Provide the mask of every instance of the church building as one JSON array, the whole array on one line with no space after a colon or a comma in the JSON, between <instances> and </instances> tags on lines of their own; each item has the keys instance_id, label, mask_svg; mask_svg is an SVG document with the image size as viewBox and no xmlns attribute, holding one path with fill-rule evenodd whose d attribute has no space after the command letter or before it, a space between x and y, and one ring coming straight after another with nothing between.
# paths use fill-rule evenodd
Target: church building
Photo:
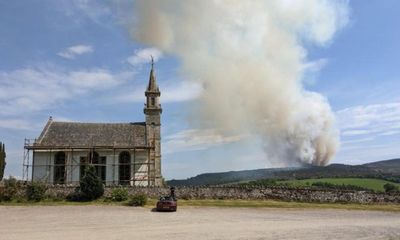
<instances>
[{"instance_id":1,"label":"church building","mask_svg":"<svg viewBox=\"0 0 400 240\"><path fill-rule=\"evenodd\" d=\"M30 175L33 181L42 181L49 184L61 184L78 185L86 167L90 165L94 166L97 174L106 185L155 186L162 186L161 163L161 140L160 133L162 108L159 100L161 94L157 83L154 68L154 62L152 62L149 80L145 94L146 102L144 108L145 122L117 123L89 123L56 121L50 117L38 139L25 141L24 171L26 171L26 176ZM29 166L33 168L29 173Z\"/></svg>"}]
</instances>

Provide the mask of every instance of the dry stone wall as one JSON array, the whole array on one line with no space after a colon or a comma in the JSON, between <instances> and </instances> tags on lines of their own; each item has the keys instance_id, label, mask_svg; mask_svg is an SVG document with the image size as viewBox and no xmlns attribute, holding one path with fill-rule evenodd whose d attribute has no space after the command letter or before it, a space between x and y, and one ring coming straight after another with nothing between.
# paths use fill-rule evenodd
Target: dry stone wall
<instances>
[{"instance_id":1,"label":"dry stone wall","mask_svg":"<svg viewBox=\"0 0 400 240\"><path fill-rule=\"evenodd\" d=\"M365 191L351 191L329 190L323 190L307 188L293 188L279 187L257 188L235 187L180 187L175 190L176 195L178 199L232 199L255 200L273 200L292 201L307 202L330 203L359 203L363 204L378 203L389 203L400 204L400 193L387 194L385 193L376 193ZM139 194L145 194L151 198L157 198L160 196L169 194L169 188L156 188L127 187L128 191L130 195ZM52 186L47 191L48 196L62 198L74 191L75 187L59 186ZM113 187L105 187L105 197L110 196Z\"/></svg>"}]
</instances>

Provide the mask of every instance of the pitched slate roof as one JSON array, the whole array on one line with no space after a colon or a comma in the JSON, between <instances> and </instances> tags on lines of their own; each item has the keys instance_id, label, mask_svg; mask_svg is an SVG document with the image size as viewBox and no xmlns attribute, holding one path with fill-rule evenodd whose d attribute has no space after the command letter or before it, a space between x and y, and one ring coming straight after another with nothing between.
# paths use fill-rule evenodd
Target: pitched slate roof
<instances>
[{"instance_id":1,"label":"pitched slate roof","mask_svg":"<svg viewBox=\"0 0 400 240\"><path fill-rule=\"evenodd\" d=\"M38 140L35 142L34 147L72 147L76 148L81 147L137 147L146 147L146 130L144 122L136 123L91 123L69 122L60 122L50 119L43 130Z\"/></svg>"}]
</instances>

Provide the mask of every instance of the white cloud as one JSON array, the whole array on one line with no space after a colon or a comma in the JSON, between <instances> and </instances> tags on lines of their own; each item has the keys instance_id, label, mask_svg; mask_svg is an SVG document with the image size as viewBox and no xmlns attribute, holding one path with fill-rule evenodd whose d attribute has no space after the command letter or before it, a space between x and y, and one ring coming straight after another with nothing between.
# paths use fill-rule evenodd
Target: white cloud
<instances>
[{"instance_id":1,"label":"white cloud","mask_svg":"<svg viewBox=\"0 0 400 240\"><path fill-rule=\"evenodd\" d=\"M323 67L324 68L327 64L329 59L323 58L307 62L303 64L302 65L303 74L302 79L305 84L310 85L314 85L317 81L317 80L319 73Z\"/></svg>"},{"instance_id":2,"label":"white cloud","mask_svg":"<svg viewBox=\"0 0 400 240\"><path fill-rule=\"evenodd\" d=\"M349 144L362 143L372 141L375 139L372 137L366 137L364 138L360 138L353 140L349 140L343 141L340 143L346 145ZM341 149L343 149L342 147Z\"/></svg>"},{"instance_id":3,"label":"white cloud","mask_svg":"<svg viewBox=\"0 0 400 240\"><path fill-rule=\"evenodd\" d=\"M6 129L21 130L32 130L32 123L31 123L26 120L14 118L9 118L5 119L0 119L0 128Z\"/></svg>"},{"instance_id":4,"label":"white cloud","mask_svg":"<svg viewBox=\"0 0 400 240\"><path fill-rule=\"evenodd\" d=\"M98 91L108 90L123 83L132 78L132 73L128 72L113 73L105 69L98 68L75 71L68 71L55 67L31 67L19 69L10 72L0 71L0 81L3 85L0 89L0 117L4 118L16 116L20 118L34 112L52 108L53 107L65 100L72 99L79 95L87 94ZM16 125L23 126L23 122L15 122Z\"/></svg>"},{"instance_id":5,"label":"white cloud","mask_svg":"<svg viewBox=\"0 0 400 240\"><path fill-rule=\"evenodd\" d=\"M369 145L365 144L356 146L348 147L340 151L335 160L335 162L339 163L352 164L360 164L369 162L397 158L400 154L400 149L397 141L392 143L378 144Z\"/></svg>"},{"instance_id":6,"label":"white cloud","mask_svg":"<svg viewBox=\"0 0 400 240\"><path fill-rule=\"evenodd\" d=\"M77 23L80 24L83 22L88 20L95 23L103 26L109 23L111 18L113 17L113 11L111 10L109 2L105 1L80 0L79 0L61 0L56 2L56 5L59 9L63 13Z\"/></svg>"},{"instance_id":7,"label":"white cloud","mask_svg":"<svg viewBox=\"0 0 400 240\"><path fill-rule=\"evenodd\" d=\"M133 66L141 65L142 64L151 62L151 57L153 57L154 61L157 62L163 55L161 51L156 48L145 48L143 49L139 49L135 51L134 55L130 56L127 60L128 64L129 63Z\"/></svg>"},{"instance_id":8,"label":"white cloud","mask_svg":"<svg viewBox=\"0 0 400 240\"><path fill-rule=\"evenodd\" d=\"M310 61L303 64L302 67L304 71L313 72L318 72L324 67L325 67L328 62L328 59L324 58L322 58L314 61Z\"/></svg>"},{"instance_id":9,"label":"white cloud","mask_svg":"<svg viewBox=\"0 0 400 240\"><path fill-rule=\"evenodd\" d=\"M208 149L208 148L229 143L240 141L244 137L239 135L230 135L232 136L221 135L217 130L213 129L188 129L165 137L163 144L163 153L168 154L178 152L192 151Z\"/></svg>"},{"instance_id":10,"label":"white cloud","mask_svg":"<svg viewBox=\"0 0 400 240\"><path fill-rule=\"evenodd\" d=\"M89 45L74 45L76 46L72 46L56 54L64 58L69 59L73 59L78 55L80 55L92 52L94 51L93 47Z\"/></svg>"},{"instance_id":11,"label":"white cloud","mask_svg":"<svg viewBox=\"0 0 400 240\"><path fill-rule=\"evenodd\" d=\"M390 135L400 133L400 102L391 102L393 103L377 104L362 106L357 106L344 109L336 112L337 117L339 126L342 132L342 136L352 136L371 135L375 136Z\"/></svg>"}]
</instances>

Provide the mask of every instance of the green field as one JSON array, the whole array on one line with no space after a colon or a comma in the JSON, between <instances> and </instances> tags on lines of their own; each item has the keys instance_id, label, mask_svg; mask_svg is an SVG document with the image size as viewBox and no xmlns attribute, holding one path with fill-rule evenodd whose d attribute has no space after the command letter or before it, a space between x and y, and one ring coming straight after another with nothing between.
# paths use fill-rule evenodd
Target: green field
<instances>
[{"instance_id":1,"label":"green field","mask_svg":"<svg viewBox=\"0 0 400 240\"><path fill-rule=\"evenodd\" d=\"M325 182L337 185L343 185L341 184L359 186L365 188L371 189L371 190L383 192L384 191L384 187L383 187L386 183L390 183L400 187L400 183L395 183L388 181L379 179L361 178L322 178L318 179L312 179L294 180L278 181L278 183L288 184L288 185L297 187L310 186L313 184L311 183L320 182Z\"/></svg>"}]
</instances>

